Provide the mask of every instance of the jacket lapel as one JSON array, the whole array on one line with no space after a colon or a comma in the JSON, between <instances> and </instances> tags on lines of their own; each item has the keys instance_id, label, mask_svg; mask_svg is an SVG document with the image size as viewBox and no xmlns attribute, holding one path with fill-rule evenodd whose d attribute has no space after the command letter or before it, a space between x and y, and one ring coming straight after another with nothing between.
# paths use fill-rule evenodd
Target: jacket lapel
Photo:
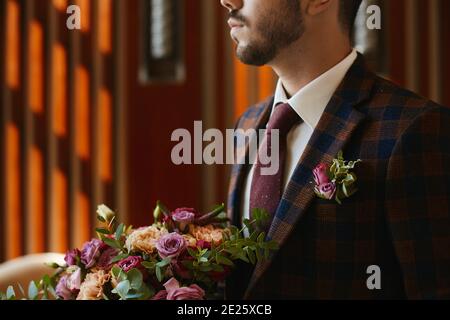
<instances>
[{"instance_id":1,"label":"jacket lapel","mask_svg":"<svg viewBox=\"0 0 450 320\"><path fill-rule=\"evenodd\" d=\"M244 183L249 167L249 162L244 160L249 157L249 141L246 141L245 145L241 146L236 146L235 163L232 170L229 188L229 194L228 213L233 225L239 226L241 223L241 205ZM240 120L238 127L244 131L250 130L255 130L263 129L267 124L272 108L274 99L272 97L250 110Z\"/></svg>"},{"instance_id":2,"label":"jacket lapel","mask_svg":"<svg viewBox=\"0 0 450 320\"><path fill-rule=\"evenodd\" d=\"M327 106L298 164L283 196L269 231L267 239L276 241L282 247L294 229L296 224L307 211L315 197L313 170L320 163L331 164L339 151L343 149L357 128L365 118L365 114L357 110L356 106L369 98L374 80L374 75L366 70L363 59L361 54L350 69L345 78ZM272 263L276 255L276 251L270 255L269 259L257 263L246 293L248 299L254 286Z\"/></svg>"}]
</instances>

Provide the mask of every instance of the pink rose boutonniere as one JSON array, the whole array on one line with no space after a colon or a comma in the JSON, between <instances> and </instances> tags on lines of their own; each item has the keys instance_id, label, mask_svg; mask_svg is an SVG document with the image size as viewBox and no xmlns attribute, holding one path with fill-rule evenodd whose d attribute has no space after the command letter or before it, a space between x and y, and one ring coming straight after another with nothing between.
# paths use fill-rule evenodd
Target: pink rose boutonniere
<instances>
[{"instance_id":1,"label":"pink rose boutonniere","mask_svg":"<svg viewBox=\"0 0 450 320\"><path fill-rule=\"evenodd\" d=\"M327 200L335 200L338 204L342 204L342 200L350 197L357 192L356 184L357 178L355 173L351 172L359 162L363 162L360 159L356 161L346 161L344 160L342 151L340 151L337 158L333 160L332 166L328 166L325 164L319 164L313 171L315 183L314 191L318 197Z\"/></svg>"}]
</instances>

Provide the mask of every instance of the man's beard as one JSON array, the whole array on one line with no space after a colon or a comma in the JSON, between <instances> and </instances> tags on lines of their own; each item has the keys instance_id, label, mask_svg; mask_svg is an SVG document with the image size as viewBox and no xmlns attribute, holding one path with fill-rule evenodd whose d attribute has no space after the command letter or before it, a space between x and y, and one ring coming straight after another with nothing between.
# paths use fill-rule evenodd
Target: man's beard
<instances>
[{"instance_id":1,"label":"man's beard","mask_svg":"<svg viewBox=\"0 0 450 320\"><path fill-rule=\"evenodd\" d=\"M274 15L271 11L260 16L255 26L255 34L259 39L251 41L244 47L238 45L236 53L239 60L245 64L257 66L266 65L278 55L279 51L287 47L297 40L303 35L304 31L303 18L298 0L285 0L285 5ZM245 18L241 17L238 12L231 12L230 16L246 23Z\"/></svg>"}]
</instances>

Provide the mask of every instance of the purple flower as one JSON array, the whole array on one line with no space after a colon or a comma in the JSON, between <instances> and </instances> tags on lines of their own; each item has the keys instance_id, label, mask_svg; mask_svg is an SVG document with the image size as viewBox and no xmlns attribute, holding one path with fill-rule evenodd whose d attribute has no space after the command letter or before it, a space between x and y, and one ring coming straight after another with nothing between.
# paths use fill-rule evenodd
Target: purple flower
<instances>
[{"instance_id":1,"label":"purple flower","mask_svg":"<svg viewBox=\"0 0 450 320\"><path fill-rule=\"evenodd\" d=\"M330 183L326 183L319 186L317 190L318 194L319 194L324 198L328 200L332 200L334 197L336 193L336 184L332 182Z\"/></svg>"},{"instance_id":2,"label":"purple flower","mask_svg":"<svg viewBox=\"0 0 450 320\"><path fill-rule=\"evenodd\" d=\"M173 220L180 223L184 223L186 224L191 223L194 219L196 215L196 211L194 209L190 208L180 208L173 211L171 215Z\"/></svg>"},{"instance_id":3,"label":"purple flower","mask_svg":"<svg viewBox=\"0 0 450 320\"><path fill-rule=\"evenodd\" d=\"M156 244L156 247L161 258L165 259L166 258L174 258L178 256L186 247L186 241L183 236L179 234L174 232L161 237Z\"/></svg>"},{"instance_id":4,"label":"purple flower","mask_svg":"<svg viewBox=\"0 0 450 320\"><path fill-rule=\"evenodd\" d=\"M68 266L72 266L77 264L77 261L80 257L80 252L78 249L74 249L72 250L67 252L64 259Z\"/></svg>"},{"instance_id":5,"label":"purple flower","mask_svg":"<svg viewBox=\"0 0 450 320\"><path fill-rule=\"evenodd\" d=\"M67 278L66 283L67 288L73 293L78 293L79 289L80 291L81 281L81 269L77 267L76 266L76 270Z\"/></svg>"},{"instance_id":6,"label":"purple flower","mask_svg":"<svg viewBox=\"0 0 450 320\"><path fill-rule=\"evenodd\" d=\"M73 295L71 291L67 286L67 280L69 277L69 275L63 275L65 276L61 277L56 287L56 292L57 296L64 300L69 300L73 299Z\"/></svg>"},{"instance_id":7,"label":"purple flower","mask_svg":"<svg viewBox=\"0 0 450 320\"><path fill-rule=\"evenodd\" d=\"M188 287L180 287L179 282L174 278L169 279L164 285L165 289L166 287L167 295L166 300L203 300L205 295L205 291L196 284L191 285Z\"/></svg>"},{"instance_id":8,"label":"purple flower","mask_svg":"<svg viewBox=\"0 0 450 320\"><path fill-rule=\"evenodd\" d=\"M94 266L101 253L101 249L103 248L104 244L101 240L97 239L94 239L89 242L86 242L83 247L81 253L81 260L84 265L88 269Z\"/></svg>"},{"instance_id":9,"label":"purple flower","mask_svg":"<svg viewBox=\"0 0 450 320\"><path fill-rule=\"evenodd\" d=\"M78 293L80 289L81 283L81 269L77 267L75 268L77 269L70 274L66 274L61 277L56 287L56 292L57 296L64 300L71 300L75 298Z\"/></svg>"},{"instance_id":10,"label":"purple flower","mask_svg":"<svg viewBox=\"0 0 450 320\"><path fill-rule=\"evenodd\" d=\"M328 171L328 166L325 164L320 164L313 170L314 178L316 185L319 186L321 185L330 183L330 182L327 171Z\"/></svg>"},{"instance_id":11,"label":"purple flower","mask_svg":"<svg viewBox=\"0 0 450 320\"><path fill-rule=\"evenodd\" d=\"M139 269L143 260L142 257L136 256L131 256L127 258L122 260L118 263L118 266L125 272L127 272L135 268Z\"/></svg>"},{"instance_id":12,"label":"purple flower","mask_svg":"<svg viewBox=\"0 0 450 320\"><path fill-rule=\"evenodd\" d=\"M118 249L113 248L109 247L101 254L98 260L97 265L99 268L106 269L110 269L113 264L112 260L118 255L119 251Z\"/></svg>"}]
</instances>

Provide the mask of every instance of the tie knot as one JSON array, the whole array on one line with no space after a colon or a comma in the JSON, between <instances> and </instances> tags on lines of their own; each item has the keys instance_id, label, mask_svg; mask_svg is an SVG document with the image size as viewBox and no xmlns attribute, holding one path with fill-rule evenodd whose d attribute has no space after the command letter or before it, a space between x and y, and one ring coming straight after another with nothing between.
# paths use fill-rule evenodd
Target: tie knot
<instances>
[{"instance_id":1,"label":"tie knot","mask_svg":"<svg viewBox=\"0 0 450 320\"><path fill-rule=\"evenodd\" d=\"M286 135L293 127L301 121L301 119L295 110L288 104L284 103L285 104L280 104L276 106L274 112L268 122L267 129L270 130L276 129L280 130L280 134Z\"/></svg>"}]
</instances>

